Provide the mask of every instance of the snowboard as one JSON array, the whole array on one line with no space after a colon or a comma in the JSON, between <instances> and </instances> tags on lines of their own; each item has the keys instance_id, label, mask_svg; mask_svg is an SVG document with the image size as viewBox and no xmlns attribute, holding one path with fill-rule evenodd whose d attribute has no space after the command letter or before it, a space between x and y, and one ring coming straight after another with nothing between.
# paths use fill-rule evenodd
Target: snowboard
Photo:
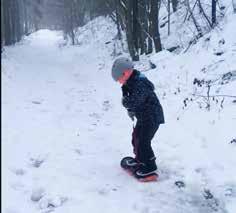
<instances>
[{"instance_id":1,"label":"snowboard","mask_svg":"<svg viewBox=\"0 0 236 213\"><path fill-rule=\"evenodd\" d=\"M158 174L156 173L155 172L146 176L141 177L137 176L135 172L136 172L137 168L132 167L132 169L128 164L129 161L129 164L136 161L135 160L135 159L131 157L125 157L121 160L120 164L122 169L124 169L129 175L133 177L137 180L141 182L154 182L158 180Z\"/></svg>"}]
</instances>

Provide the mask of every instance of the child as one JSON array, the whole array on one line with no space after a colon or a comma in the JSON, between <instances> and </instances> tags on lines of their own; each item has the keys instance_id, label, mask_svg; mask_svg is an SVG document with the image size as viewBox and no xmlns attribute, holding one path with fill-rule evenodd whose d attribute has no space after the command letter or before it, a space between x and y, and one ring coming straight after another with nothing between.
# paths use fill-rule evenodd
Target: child
<instances>
[{"instance_id":1,"label":"child","mask_svg":"<svg viewBox=\"0 0 236 213\"><path fill-rule=\"evenodd\" d=\"M157 169L156 162L155 163L156 158L152 149L151 145L151 141L159 127L159 125L164 123L164 117L162 107L154 91L154 85L142 74L138 71L134 69L132 61L124 57L116 59L112 67L112 76L114 80L119 82L122 86L122 94L123 92L122 102L123 106L127 109L128 114L133 121L136 116L137 122L133 131L132 136L132 143L134 151L135 157L129 164L131 170L135 172L135 177L140 178L145 177L149 175L154 174Z\"/></svg>"}]
</instances>

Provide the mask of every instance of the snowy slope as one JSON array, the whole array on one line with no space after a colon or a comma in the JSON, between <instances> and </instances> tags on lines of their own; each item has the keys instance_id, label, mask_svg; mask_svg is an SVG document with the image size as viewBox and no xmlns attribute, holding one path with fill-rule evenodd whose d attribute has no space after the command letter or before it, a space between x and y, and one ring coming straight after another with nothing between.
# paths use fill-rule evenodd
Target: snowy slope
<instances>
[{"instance_id":1,"label":"snowy slope","mask_svg":"<svg viewBox=\"0 0 236 213\"><path fill-rule=\"evenodd\" d=\"M145 73L155 84L157 93L164 108L166 124L162 126L153 141L153 146L157 155L160 177L159 183L142 184L129 177L120 169L119 162L121 158L132 153L130 141L133 124L120 104L121 94L120 87L111 79L110 70L113 60L115 27L111 21L103 18L98 18L80 30L79 45L74 47L64 46L60 32L41 30L26 38L22 43L6 48L2 56L2 116L2 141L3 155L2 159L3 213L36 213L40 212L73 213L77 212L116 213L121 212L134 213L209 213L213 212L228 213L236 213L236 172L235 143L229 143L235 138L236 114L235 98L225 98L223 108L211 101L211 111L205 110L204 99L199 98L183 107L185 98L195 98L193 94L206 95L205 89L200 90L193 82L194 78L204 78L213 79L236 69L236 42L232 31L236 29L236 16L232 14L225 22L221 32L214 31L205 37L185 54L175 55L165 51L152 55L149 59L158 65L156 69ZM217 84L212 86L211 94L219 90L219 94L235 95L236 88L235 79L230 79L229 83L222 86ZM225 53L217 57L214 52L223 36L226 42L222 47ZM206 41L207 36L212 38Z\"/></svg>"}]
</instances>

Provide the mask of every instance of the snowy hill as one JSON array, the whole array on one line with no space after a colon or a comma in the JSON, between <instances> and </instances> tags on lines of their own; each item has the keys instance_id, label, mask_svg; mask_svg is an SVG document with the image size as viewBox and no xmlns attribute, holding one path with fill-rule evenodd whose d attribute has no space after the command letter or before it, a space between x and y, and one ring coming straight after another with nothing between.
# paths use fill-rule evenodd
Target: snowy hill
<instances>
[{"instance_id":1,"label":"snowy hill","mask_svg":"<svg viewBox=\"0 0 236 213\"><path fill-rule=\"evenodd\" d=\"M77 212L116 213L120 212L129 213L209 213L213 212L228 213L236 213L236 171L235 144L236 108L235 98L236 84L236 42L235 38L236 22L236 15L230 14L221 22L221 29L216 29L202 38L185 53L173 54L165 50L148 58L158 67L145 73L155 84L157 93L163 106L166 120L153 140L153 146L157 155L160 178L159 182L143 184L129 177L119 167L120 158L132 154L130 139L133 125L120 103L121 95L120 86L112 80L110 71L114 56L119 51L117 42L113 40L117 29L110 20L100 17L79 30L78 47L64 46L61 33L42 29L28 37L21 43L11 47L7 47L2 55L2 134L2 159L3 213L36 213L41 212L72 213ZM145 67L144 61L136 64L137 67Z\"/></svg>"}]
</instances>

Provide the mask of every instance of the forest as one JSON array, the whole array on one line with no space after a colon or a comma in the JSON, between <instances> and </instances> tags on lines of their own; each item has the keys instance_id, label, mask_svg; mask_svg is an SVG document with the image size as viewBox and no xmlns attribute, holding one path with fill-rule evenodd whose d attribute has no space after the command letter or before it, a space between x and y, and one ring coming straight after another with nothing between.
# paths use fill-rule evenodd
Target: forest
<instances>
[{"instance_id":1,"label":"forest","mask_svg":"<svg viewBox=\"0 0 236 213\"><path fill-rule=\"evenodd\" d=\"M153 51L158 52L163 49L160 32L160 28L164 27L168 27L168 34L171 34L171 16L178 11L179 8L185 8L184 21L191 21L195 29L190 44L194 42L212 29L217 25L217 21L224 15L224 6L221 6L218 0L213 0L209 1L203 0L96 0L37 0L33 1L29 0L1 0L1 45L11 45L20 41L22 37L40 29L63 30L65 39L69 39L72 45L76 45L76 32L77 28L85 24L96 17L103 15L108 16L116 23L117 29L117 39L121 40L124 35L128 45L129 53L134 61L138 61L140 55L153 53ZM161 6L167 9L166 17L160 17L159 12ZM235 0L232 0L233 7L236 8ZM173 50L177 47L172 47Z\"/></svg>"}]
</instances>

